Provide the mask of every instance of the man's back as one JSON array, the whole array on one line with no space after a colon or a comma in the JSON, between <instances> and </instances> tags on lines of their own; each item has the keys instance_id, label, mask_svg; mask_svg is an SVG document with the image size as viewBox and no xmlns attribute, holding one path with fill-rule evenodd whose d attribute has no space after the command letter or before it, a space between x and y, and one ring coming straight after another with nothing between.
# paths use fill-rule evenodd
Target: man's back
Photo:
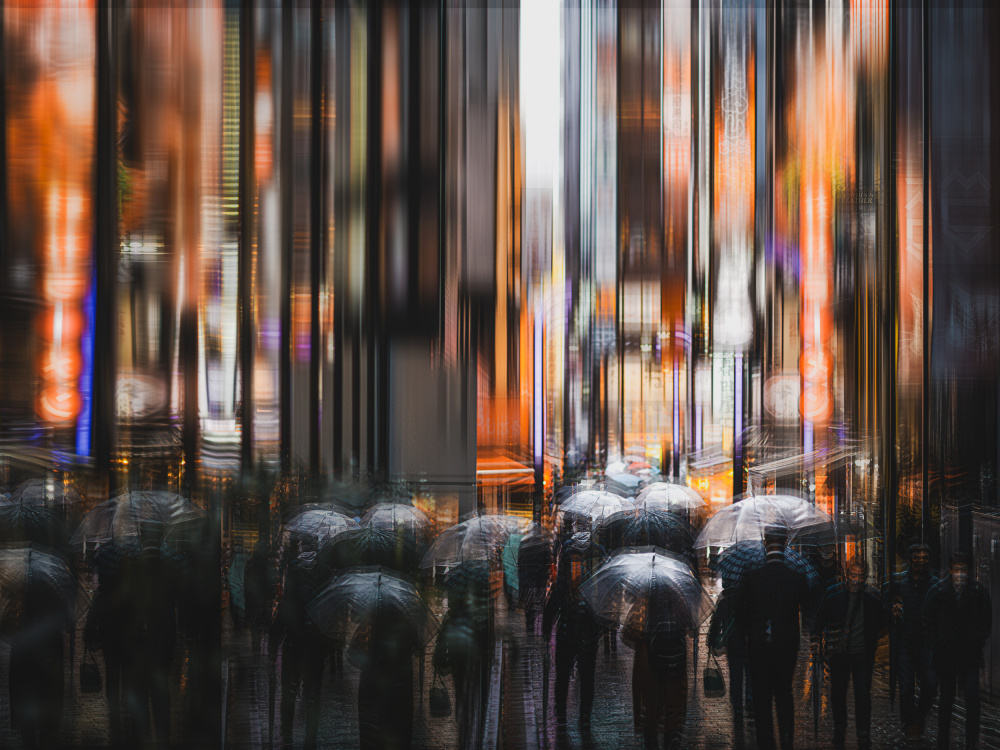
<instances>
[{"instance_id":1,"label":"man's back","mask_svg":"<svg viewBox=\"0 0 1000 750\"><path fill-rule=\"evenodd\" d=\"M753 649L782 650L797 650L799 645L799 615L807 604L809 593L808 583L805 575L791 569L782 561L771 561L764 566L746 573L737 591L737 615L744 624L749 647Z\"/></svg>"}]
</instances>

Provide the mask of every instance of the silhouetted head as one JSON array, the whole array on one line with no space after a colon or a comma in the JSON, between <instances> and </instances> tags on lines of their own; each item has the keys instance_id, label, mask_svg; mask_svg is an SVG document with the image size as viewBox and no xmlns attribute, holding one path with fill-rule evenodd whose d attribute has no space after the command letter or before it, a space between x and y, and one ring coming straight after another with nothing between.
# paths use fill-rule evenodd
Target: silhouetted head
<instances>
[{"instance_id":1,"label":"silhouetted head","mask_svg":"<svg viewBox=\"0 0 1000 750\"><path fill-rule=\"evenodd\" d=\"M164 540L164 531L163 524L157 520L145 519L140 525L139 533L142 552L143 557L159 556L161 547Z\"/></svg>"},{"instance_id":2,"label":"silhouetted head","mask_svg":"<svg viewBox=\"0 0 1000 750\"><path fill-rule=\"evenodd\" d=\"M961 594L967 585L970 577L971 566L968 556L961 552L957 552L951 555L950 561L949 570L953 586L957 593Z\"/></svg>"},{"instance_id":3,"label":"silhouetted head","mask_svg":"<svg viewBox=\"0 0 1000 750\"><path fill-rule=\"evenodd\" d=\"M922 543L915 543L908 548L908 560L910 573L919 578L926 576L929 572L931 557L931 549L929 545Z\"/></svg>"},{"instance_id":4,"label":"silhouetted head","mask_svg":"<svg viewBox=\"0 0 1000 750\"><path fill-rule=\"evenodd\" d=\"M767 554L769 560L783 557L785 548L787 541L787 531L784 527L778 526L770 526L765 529L764 536L764 543Z\"/></svg>"},{"instance_id":5,"label":"silhouetted head","mask_svg":"<svg viewBox=\"0 0 1000 750\"><path fill-rule=\"evenodd\" d=\"M848 566L847 573L847 585L850 592L855 593L862 590L865 584L867 577L867 570L864 564L860 558L855 557Z\"/></svg>"}]
</instances>

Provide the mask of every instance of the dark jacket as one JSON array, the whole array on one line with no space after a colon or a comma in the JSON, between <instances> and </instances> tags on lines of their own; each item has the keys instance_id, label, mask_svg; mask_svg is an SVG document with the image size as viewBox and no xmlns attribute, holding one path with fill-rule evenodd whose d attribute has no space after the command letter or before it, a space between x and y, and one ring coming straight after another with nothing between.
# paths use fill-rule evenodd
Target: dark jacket
<instances>
[{"instance_id":1,"label":"dark jacket","mask_svg":"<svg viewBox=\"0 0 1000 750\"><path fill-rule=\"evenodd\" d=\"M595 567L600 554L599 550L590 546L589 535L580 534L563 543L560 551L556 579L549 592L543 613L543 633L550 634L554 625L557 626L557 638L576 642L581 647L595 646L600 634L600 628L579 590L579 586Z\"/></svg>"},{"instance_id":2,"label":"dark jacket","mask_svg":"<svg viewBox=\"0 0 1000 750\"><path fill-rule=\"evenodd\" d=\"M737 621L735 609L735 589L729 589L723 591L718 601L710 623L708 638L709 647L719 650L726 649L728 656L733 657L741 657L746 655L746 633L741 623Z\"/></svg>"},{"instance_id":3,"label":"dark jacket","mask_svg":"<svg viewBox=\"0 0 1000 750\"><path fill-rule=\"evenodd\" d=\"M813 640L820 643L824 632L828 628L844 628L849 626L847 620L850 603L850 593L846 583L839 583L828 589L819 607L813 626ZM865 652L872 659L878 645L879 637L885 628L886 622L883 606L876 590L870 587L866 587L861 593L862 598Z\"/></svg>"},{"instance_id":4,"label":"dark jacket","mask_svg":"<svg viewBox=\"0 0 1000 750\"><path fill-rule=\"evenodd\" d=\"M883 604L886 614L892 624L891 634L895 643L917 648L923 645L923 606L929 592L938 582L936 574L930 571L925 579L918 581L913 580L908 570L895 574L883 593ZM893 619L892 611L898 600L903 608L902 618Z\"/></svg>"},{"instance_id":5,"label":"dark jacket","mask_svg":"<svg viewBox=\"0 0 1000 750\"><path fill-rule=\"evenodd\" d=\"M929 591L923 610L923 618L925 642L932 650L932 664L937 671L955 671L984 666L982 650L991 633L992 625L992 607L990 597L985 587L977 581L970 580L961 596L957 596L950 577L945 577Z\"/></svg>"},{"instance_id":6,"label":"dark jacket","mask_svg":"<svg viewBox=\"0 0 1000 750\"><path fill-rule=\"evenodd\" d=\"M769 561L765 566L747 572L737 588L735 605L738 624L746 631L748 648L751 652L757 650L784 652L798 650L800 635L800 614L808 607L810 591L807 579L803 573L791 570L783 561Z\"/></svg>"}]
</instances>

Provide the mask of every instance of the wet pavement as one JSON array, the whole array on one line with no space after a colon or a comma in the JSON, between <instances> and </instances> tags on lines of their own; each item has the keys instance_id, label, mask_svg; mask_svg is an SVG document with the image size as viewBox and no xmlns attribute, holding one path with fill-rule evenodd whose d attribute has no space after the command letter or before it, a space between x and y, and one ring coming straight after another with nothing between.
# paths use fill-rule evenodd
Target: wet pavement
<instances>
[{"instance_id":1,"label":"wet pavement","mask_svg":"<svg viewBox=\"0 0 1000 750\"><path fill-rule=\"evenodd\" d=\"M540 636L525 637L523 617L519 611L507 614L502 597L498 605L497 634L500 642L485 725L485 748L590 748L626 750L643 746L633 728L631 694L632 651L619 641L615 650L599 647L592 727L584 734L577 724L578 704L575 679L570 688L568 736L560 742L556 736L551 700L554 671L549 671L548 702L543 684L546 645ZM268 748L270 735L280 747L280 719L276 710L273 736L269 734L268 696L270 689L268 670L252 658L250 633L234 628L229 616L224 618L225 655L223 669L226 698L226 747L252 750ZM689 705L682 746L694 750L754 749L753 722L748 720L743 730L734 732L728 698L704 698L700 676L707 660L702 635L697 666L689 664ZM358 747L357 706L358 671L345 660L341 671L325 670L322 689L319 747L334 749ZM81 694L77 675L84 655L78 631L71 679L68 673L61 736L66 747L102 747L107 745L107 705L103 693ZM419 667L414 673L414 749L457 748L458 734L455 717L431 718L426 700L433 676L431 665L432 643L425 650L422 689ZM926 736L919 742L908 746L903 737L896 710L889 707L887 668L877 667L873 693L873 747L894 749L934 747L935 709L928 715ZM796 748L832 748L832 725L825 695L818 737L814 737L812 715L806 688L808 654L803 649L796 678ZM189 748L182 735L186 714L185 661L179 648L172 675L172 747ZM20 748L19 738L11 729L7 697L8 648L0 642L0 748ZM981 748L1000 748L1000 710L984 701ZM959 700L952 732L953 747L964 747L964 710ZM295 744L299 746L305 733L301 709L296 711ZM847 748L854 747L853 714L849 723ZM455 701L453 684L445 678L453 706ZM725 659L719 659L728 681ZM848 696L849 712L853 712L852 697Z\"/></svg>"}]
</instances>

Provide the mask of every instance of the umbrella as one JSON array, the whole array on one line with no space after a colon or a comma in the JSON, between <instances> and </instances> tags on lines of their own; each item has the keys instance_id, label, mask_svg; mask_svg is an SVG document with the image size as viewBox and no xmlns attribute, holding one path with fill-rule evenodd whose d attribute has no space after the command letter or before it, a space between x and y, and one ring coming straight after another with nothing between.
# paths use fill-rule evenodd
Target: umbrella
<instances>
[{"instance_id":1,"label":"umbrella","mask_svg":"<svg viewBox=\"0 0 1000 750\"><path fill-rule=\"evenodd\" d=\"M729 547L741 541L762 540L766 529L772 526L782 527L790 536L798 529L814 526L829 518L827 514L808 501L792 495L767 495L746 497L719 511L709 519L696 541L696 547Z\"/></svg>"},{"instance_id":2,"label":"umbrella","mask_svg":"<svg viewBox=\"0 0 1000 750\"><path fill-rule=\"evenodd\" d=\"M380 528L370 523L356 528L347 528L326 542L320 552L320 557L335 569L364 566L380 566L404 572L415 572L419 565L420 559L414 541L405 534L400 534L392 529Z\"/></svg>"},{"instance_id":3,"label":"umbrella","mask_svg":"<svg viewBox=\"0 0 1000 750\"><path fill-rule=\"evenodd\" d=\"M642 510L638 512L623 511L607 518L599 525L598 534L602 543L607 549L615 549L625 546L653 546L662 548L678 554L685 554L692 550L695 537L694 531L683 518L664 510Z\"/></svg>"},{"instance_id":4,"label":"umbrella","mask_svg":"<svg viewBox=\"0 0 1000 750\"><path fill-rule=\"evenodd\" d=\"M688 486L669 482L657 482L644 487L634 502L635 507L640 509L653 510L682 511L700 513L708 509L704 499L694 490Z\"/></svg>"},{"instance_id":5,"label":"umbrella","mask_svg":"<svg viewBox=\"0 0 1000 750\"><path fill-rule=\"evenodd\" d=\"M32 542L55 549L64 549L68 541L68 535L62 519L52 508L21 499L0 501L0 543Z\"/></svg>"},{"instance_id":6,"label":"umbrella","mask_svg":"<svg viewBox=\"0 0 1000 750\"><path fill-rule=\"evenodd\" d=\"M321 549L346 531L358 528L358 523L332 508L316 505L301 506L295 515L285 523L282 547L282 558L290 553L290 548L293 543L298 547L297 557L307 564L315 562L316 556Z\"/></svg>"},{"instance_id":7,"label":"umbrella","mask_svg":"<svg viewBox=\"0 0 1000 750\"><path fill-rule=\"evenodd\" d=\"M197 527L196 520L205 517L205 512L180 495L161 491L127 491L98 505L86 515L71 539L71 545L83 547L89 542L104 543L112 540L123 541L130 539L139 539L142 528L146 526L161 528L165 536L170 534L176 542L178 536L174 529Z\"/></svg>"},{"instance_id":8,"label":"umbrella","mask_svg":"<svg viewBox=\"0 0 1000 750\"><path fill-rule=\"evenodd\" d=\"M37 627L39 623L23 620L25 606L29 598L40 594L50 601L57 602L64 614L50 624L60 629L75 619L84 608L85 597L77 579L73 574L64 558L32 543L22 547L0 550L0 627L7 634L25 627Z\"/></svg>"},{"instance_id":9,"label":"umbrella","mask_svg":"<svg viewBox=\"0 0 1000 750\"><path fill-rule=\"evenodd\" d=\"M759 540L744 540L727 549L712 563L711 568L722 577L724 589L738 586L747 571L763 567L767 563L765 544ZM812 564L796 550L786 547L784 558L788 567L805 575L811 589L819 584L819 576Z\"/></svg>"},{"instance_id":10,"label":"umbrella","mask_svg":"<svg viewBox=\"0 0 1000 750\"><path fill-rule=\"evenodd\" d=\"M585 490L575 494L561 504L560 510L567 515L586 520L591 523L597 522L616 513L629 509L631 505L626 499L606 491L594 490Z\"/></svg>"},{"instance_id":11,"label":"umbrella","mask_svg":"<svg viewBox=\"0 0 1000 750\"><path fill-rule=\"evenodd\" d=\"M420 644L427 644L437 630L437 620L416 589L412 581L400 573L380 567L369 567L348 571L333 580L312 599L306 608L310 618L319 630L328 636L336 637L342 633L345 625L361 626L370 622L378 615L388 615L410 627Z\"/></svg>"},{"instance_id":12,"label":"umbrella","mask_svg":"<svg viewBox=\"0 0 1000 750\"><path fill-rule=\"evenodd\" d=\"M430 519L421 511L413 506L396 503L379 503L371 508L361 519L361 523L371 525L377 528L390 530L410 535L415 539L420 535L426 532L431 523Z\"/></svg>"},{"instance_id":13,"label":"umbrella","mask_svg":"<svg viewBox=\"0 0 1000 750\"><path fill-rule=\"evenodd\" d=\"M425 555L421 563L421 568L433 570L438 567L452 567L468 562L490 562L497 559L512 531L525 527L525 520L516 517L501 515L476 515L447 529L439 535Z\"/></svg>"},{"instance_id":14,"label":"umbrella","mask_svg":"<svg viewBox=\"0 0 1000 750\"><path fill-rule=\"evenodd\" d=\"M639 477L631 473L624 472L607 476L608 481L614 482L626 488L631 489L638 488L640 481Z\"/></svg>"},{"instance_id":15,"label":"umbrella","mask_svg":"<svg viewBox=\"0 0 1000 750\"><path fill-rule=\"evenodd\" d=\"M711 611L711 601L697 577L685 561L663 550L650 547L624 549L617 552L595 571L580 587L581 594L597 618L602 622L621 625L641 607L647 624L655 624L655 630L688 630L698 628Z\"/></svg>"},{"instance_id":16,"label":"umbrella","mask_svg":"<svg viewBox=\"0 0 1000 750\"><path fill-rule=\"evenodd\" d=\"M73 487L66 487L62 481L56 481L39 478L31 478L18 485L10 496L9 501L13 503L47 508L55 514L70 523L76 524L77 517L82 505L82 499Z\"/></svg>"}]
</instances>

